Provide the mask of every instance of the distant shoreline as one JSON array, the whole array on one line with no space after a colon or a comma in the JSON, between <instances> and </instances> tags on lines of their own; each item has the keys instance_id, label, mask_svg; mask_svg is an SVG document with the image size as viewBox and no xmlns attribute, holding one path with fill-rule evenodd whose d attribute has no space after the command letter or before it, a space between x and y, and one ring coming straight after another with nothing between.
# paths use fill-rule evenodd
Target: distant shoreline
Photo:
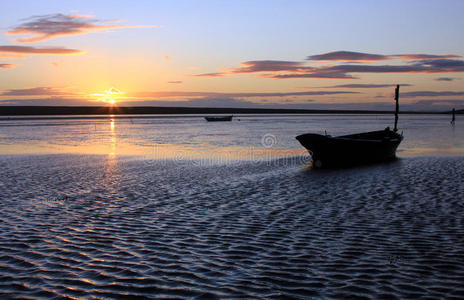
<instances>
[{"instance_id":1,"label":"distant shoreline","mask_svg":"<svg viewBox=\"0 0 464 300\"><path fill-rule=\"evenodd\" d=\"M393 114L393 111L357 110L345 110L291 109L232 108L217 108L195 107L117 107L75 106L0 106L0 115L4 116L37 115L114 115L168 114ZM439 112L428 112L404 111L400 114L449 114L451 111ZM455 114L463 114L464 110L457 110Z\"/></svg>"}]
</instances>

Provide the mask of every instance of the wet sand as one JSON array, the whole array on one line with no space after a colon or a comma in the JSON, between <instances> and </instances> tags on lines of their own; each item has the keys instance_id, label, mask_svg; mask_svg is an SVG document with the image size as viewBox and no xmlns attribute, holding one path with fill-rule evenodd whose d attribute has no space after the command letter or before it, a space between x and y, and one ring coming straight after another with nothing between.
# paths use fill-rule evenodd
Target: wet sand
<instances>
[{"instance_id":1,"label":"wet sand","mask_svg":"<svg viewBox=\"0 0 464 300\"><path fill-rule=\"evenodd\" d=\"M404 158L392 163L344 170L313 170L299 157L268 161L240 161L224 164L213 164L190 160L145 160L115 156L45 155L2 156L0 163L0 297L35 298L66 297L153 298L345 298L464 298L464 157L430 157Z\"/></svg>"}]
</instances>

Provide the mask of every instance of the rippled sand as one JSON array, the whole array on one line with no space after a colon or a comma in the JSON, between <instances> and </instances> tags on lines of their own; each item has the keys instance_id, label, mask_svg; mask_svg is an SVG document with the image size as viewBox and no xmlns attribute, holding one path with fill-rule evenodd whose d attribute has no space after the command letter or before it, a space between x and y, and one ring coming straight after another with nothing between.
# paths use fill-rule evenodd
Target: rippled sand
<instances>
[{"instance_id":1,"label":"rippled sand","mask_svg":"<svg viewBox=\"0 0 464 300\"><path fill-rule=\"evenodd\" d=\"M202 165L197 161L154 161L102 156L50 155L46 156L0 156L0 297L49 298L54 296L128 298L135 296L153 298L319 298L416 298L421 296L455 298L464 298L464 159L457 157L406 158L389 164L336 171L311 169L298 158L256 162L240 162L223 165Z\"/></svg>"}]
</instances>

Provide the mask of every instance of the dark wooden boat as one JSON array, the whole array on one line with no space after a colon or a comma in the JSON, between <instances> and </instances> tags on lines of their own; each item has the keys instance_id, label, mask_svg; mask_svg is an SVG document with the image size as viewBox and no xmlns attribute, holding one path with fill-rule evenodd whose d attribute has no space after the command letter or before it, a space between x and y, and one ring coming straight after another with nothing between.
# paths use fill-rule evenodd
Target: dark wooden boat
<instances>
[{"instance_id":1,"label":"dark wooden boat","mask_svg":"<svg viewBox=\"0 0 464 300\"><path fill-rule=\"evenodd\" d=\"M232 115L230 116L218 116L204 117L208 122L225 121L231 121L233 117Z\"/></svg>"},{"instance_id":2,"label":"dark wooden boat","mask_svg":"<svg viewBox=\"0 0 464 300\"><path fill-rule=\"evenodd\" d=\"M380 162L390 160L396 158L396 149L403 139L403 136L397 133L399 84L395 91L396 108L395 113L395 126L393 130L388 127L384 130L374 131L333 137L329 135L323 135L310 133L297 136L296 139L308 150L312 157L314 167L319 168L346 166Z\"/></svg>"}]
</instances>

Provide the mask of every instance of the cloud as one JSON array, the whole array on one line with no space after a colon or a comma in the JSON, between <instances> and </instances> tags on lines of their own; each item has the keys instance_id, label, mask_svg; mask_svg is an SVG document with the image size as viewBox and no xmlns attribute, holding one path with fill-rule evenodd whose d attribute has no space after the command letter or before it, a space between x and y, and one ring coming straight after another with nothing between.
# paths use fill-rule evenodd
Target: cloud
<instances>
[{"instance_id":1,"label":"cloud","mask_svg":"<svg viewBox=\"0 0 464 300\"><path fill-rule=\"evenodd\" d=\"M60 47L41 47L21 46L0 46L0 53L9 53L18 55L27 54L53 55L72 55L81 54L85 53L85 51L73 49L69 49Z\"/></svg>"},{"instance_id":2,"label":"cloud","mask_svg":"<svg viewBox=\"0 0 464 300\"><path fill-rule=\"evenodd\" d=\"M16 99L0 100L0 106L103 106L102 102L91 102L87 100L83 99L56 98L39 98L35 99Z\"/></svg>"},{"instance_id":3,"label":"cloud","mask_svg":"<svg viewBox=\"0 0 464 300\"><path fill-rule=\"evenodd\" d=\"M452 81L456 78L444 77L440 77L435 79L437 81Z\"/></svg>"},{"instance_id":4,"label":"cloud","mask_svg":"<svg viewBox=\"0 0 464 300\"><path fill-rule=\"evenodd\" d=\"M338 85L323 87L326 88L379 88L392 87L398 85L396 84L347 84L343 85ZM413 86L410 84L399 84L402 86Z\"/></svg>"},{"instance_id":5,"label":"cloud","mask_svg":"<svg viewBox=\"0 0 464 300\"><path fill-rule=\"evenodd\" d=\"M458 96L464 96L464 91L457 92L453 91L441 91L437 92L433 91L415 91L411 92L401 93L401 97L409 98L418 97L429 97Z\"/></svg>"},{"instance_id":6,"label":"cloud","mask_svg":"<svg viewBox=\"0 0 464 300\"><path fill-rule=\"evenodd\" d=\"M392 121L394 106L391 101L379 102L356 102L334 103L319 103L313 100L304 100L300 102L285 101L273 102L265 99L258 102L253 102L248 100L238 99L227 97L223 98L219 97L206 97L180 101L158 100L142 100L122 102L118 106L151 106L190 107L249 108L294 109L351 110L373 110L392 111ZM0 100L0 105L47 106L102 106L102 102L91 102L85 99L51 97L49 98L23 99L18 99ZM464 107L464 100L460 99L452 99L448 100L440 99L431 99L405 103L401 103L401 111L448 111L454 107Z\"/></svg>"},{"instance_id":7,"label":"cloud","mask_svg":"<svg viewBox=\"0 0 464 300\"><path fill-rule=\"evenodd\" d=\"M2 53L0 51L0 58L5 59L23 59L24 57L25 56L20 54L16 54Z\"/></svg>"},{"instance_id":8,"label":"cloud","mask_svg":"<svg viewBox=\"0 0 464 300\"><path fill-rule=\"evenodd\" d=\"M305 67L303 62L284 61L268 60L261 60L259 61L248 61L240 63L243 67L230 69L231 73L245 73L264 72L287 71L292 71L297 72L313 69L309 67Z\"/></svg>"},{"instance_id":9,"label":"cloud","mask_svg":"<svg viewBox=\"0 0 464 300\"><path fill-rule=\"evenodd\" d=\"M318 55L307 56L307 60L319 60L342 61L371 61L390 60L394 59L409 60L442 59L461 58L462 56L451 54L438 55L424 54L403 54L391 55L373 54L356 52L346 51L336 51Z\"/></svg>"},{"instance_id":10,"label":"cloud","mask_svg":"<svg viewBox=\"0 0 464 300\"><path fill-rule=\"evenodd\" d=\"M329 67L322 69L324 71L329 71L343 73L397 73L420 72L424 72L428 69L423 65L419 64L415 65L359 65L353 65L341 65Z\"/></svg>"},{"instance_id":11,"label":"cloud","mask_svg":"<svg viewBox=\"0 0 464 300\"><path fill-rule=\"evenodd\" d=\"M391 59L391 56L382 55L376 54L371 54L358 52L344 51L334 51L336 52L331 52L323 54L308 56L306 60L324 60L347 61L370 61L387 60Z\"/></svg>"},{"instance_id":12,"label":"cloud","mask_svg":"<svg viewBox=\"0 0 464 300\"><path fill-rule=\"evenodd\" d=\"M65 90L60 88L50 87L31 87L33 88L13 89L12 89L0 91L0 96L57 96L74 95L74 93Z\"/></svg>"},{"instance_id":13,"label":"cloud","mask_svg":"<svg viewBox=\"0 0 464 300\"><path fill-rule=\"evenodd\" d=\"M427 100L421 100L414 103L414 105L423 105L425 104L431 106L440 106L447 105L445 106L454 105L458 106L460 105L464 106L464 99L429 99Z\"/></svg>"},{"instance_id":14,"label":"cloud","mask_svg":"<svg viewBox=\"0 0 464 300\"><path fill-rule=\"evenodd\" d=\"M447 73L464 72L464 61L460 60L446 59L436 59L432 60L416 61L412 63L401 65L382 65L346 64L331 66L326 66L314 68L307 73L293 74L280 74L272 75L272 78L284 79L287 78L337 78L341 79L348 78L356 78L351 73Z\"/></svg>"},{"instance_id":15,"label":"cloud","mask_svg":"<svg viewBox=\"0 0 464 300\"><path fill-rule=\"evenodd\" d=\"M268 72L290 72L294 73L303 72L308 72L312 67L304 66L304 62L283 61L273 60L258 60L256 61L248 61L240 63L241 67L235 68L231 68L225 69L225 72L209 73L194 75L192 76L201 77L216 77L223 76L229 74L251 73ZM265 78L270 76L264 75Z\"/></svg>"},{"instance_id":16,"label":"cloud","mask_svg":"<svg viewBox=\"0 0 464 300\"><path fill-rule=\"evenodd\" d=\"M420 61L419 60L418 65L422 65L427 68L428 68L430 73L435 72L464 72L464 60L448 59L437 59L435 60L426 60Z\"/></svg>"},{"instance_id":17,"label":"cloud","mask_svg":"<svg viewBox=\"0 0 464 300\"><path fill-rule=\"evenodd\" d=\"M457 58L461 58L462 56L455 55L451 54L440 55L420 54L401 54L392 56L393 57L405 60L415 60L434 59L444 59Z\"/></svg>"},{"instance_id":18,"label":"cloud","mask_svg":"<svg viewBox=\"0 0 464 300\"><path fill-rule=\"evenodd\" d=\"M225 75L225 73L219 72L214 72L216 73L212 73L196 74L190 76L197 77L221 77Z\"/></svg>"},{"instance_id":19,"label":"cloud","mask_svg":"<svg viewBox=\"0 0 464 300\"><path fill-rule=\"evenodd\" d=\"M173 84L180 84L184 82L180 81L168 81L168 83Z\"/></svg>"},{"instance_id":20,"label":"cloud","mask_svg":"<svg viewBox=\"0 0 464 300\"><path fill-rule=\"evenodd\" d=\"M191 99L186 101L182 101L182 103L177 103L177 105L191 106L196 107L222 107L220 108L229 107L237 107L241 108L254 107L258 107L262 106L258 103L255 103L250 101L242 100L231 98L217 98L212 97L208 98Z\"/></svg>"},{"instance_id":21,"label":"cloud","mask_svg":"<svg viewBox=\"0 0 464 300\"><path fill-rule=\"evenodd\" d=\"M116 21L103 21L92 19L92 16L71 14L67 15L58 13L48 15L34 16L28 19L28 21L17 26L5 34L9 36L21 35L26 37L13 40L18 43L29 43L40 42L62 36L67 36L85 34L92 32L130 28L152 28L157 26L149 25L127 25L115 24Z\"/></svg>"},{"instance_id":22,"label":"cloud","mask_svg":"<svg viewBox=\"0 0 464 300\"><path fill-rule=\"evenodd\" d=\"M307 60L313 61L318 60L341 61L341 63L335 62L328 64L322 65L318 63L291 61L279 60L257 60L241 62L241 67L235 68L221 68L223 72L199 74L192 76L205 77L213 77L236 74L241 74L260 73L256 76L267 78L281 79L300 78L339 79L360 79L353 73L443 73L464 72L464 60L456 59L462 57L454 54L435 55L429 54L412 54L384 55L345 51L338 51L318 55L308 56ZM399 63L375 64L378 61L394 61L398 59L403 61ZM369 61L369 63L364 63L364 61Z\"/></svg>"},{"instance_id":23,"label":"cloud","mask_svg":"<svg viewBox=\"0 0 464 300\"><path fill-rule=\"evenodd\" d=\"M162 91L160 92L138 92L128 95L127 94L127 99L141 98L209 98L241 98L264 97L276 97L299 96L319 96L345 94L359 94L359 92L349 91L314 91L292 92L265 92L261 93L257 92L243 93L230 93L208 92L176 91ZM8 97L17 96L25 97L29 96L33 97L48 96L77 97L79 94L69 88L49 87L28 87L30 88L16 89L0 90L0 96Z\"/></svg>"},{"instance_id":24,"label":"cloud","mask_svg":"<svg viewBox=\"0 0 464 300\"><path fill-rule=\"evenodd\" d=\"M321 68L306 66L304 62L284 61L265 60L261 61L249 61L240 63L244 67L228 69L232 73L247 73L268 72L260 76L264 77L281 79L284 78L333 78L342 79L354 78L353 76L345 74L335 71L335 72ZM285 72L285 74L274 74L277 72Z\"/></svg>"},{"instance_id":25,"label":"cloud","mask_svg":"<svg viewBox=\"0 0 464 300\"><path fill-rule=\"evenodd\" d=\"M274 92L260 93L256 92L246 93L228 93L206 92L173 91L167 91L165 92L138 92L131 96L138 98L155 98L178 97L185 97L224 98L240 98L263 97L276 97L299 96L319 96L326 95L349 94L359 94L359 92L347 91L316 91L294 92Z\"/></svg>"},{"instance_id":26,"label":"cloud","mask_svg":"<svg viewBox=\"0 0 464 300\"><path fill-rule=\"evenodd\" d=\"M269 77L277 79L281 79L300 78L314 78L325 79L323 78L330 79L358 79L358 77L355 77L351 75L349 75L343 72L327 72L323 70L320 70L320 72L307 73L297 74L278 74L270 76Z\"/></svg>"},{"instance_id":27,"label":"cloud","mask_svg":"<svg viewBox=\"0 0 464 300\"><path fill-rule=\"evenodd\" d=\"M0 64L0 69L9 69L13 68L17 66L16 64L9 64L4 63Z\"/></svg>"}]
</instances>

